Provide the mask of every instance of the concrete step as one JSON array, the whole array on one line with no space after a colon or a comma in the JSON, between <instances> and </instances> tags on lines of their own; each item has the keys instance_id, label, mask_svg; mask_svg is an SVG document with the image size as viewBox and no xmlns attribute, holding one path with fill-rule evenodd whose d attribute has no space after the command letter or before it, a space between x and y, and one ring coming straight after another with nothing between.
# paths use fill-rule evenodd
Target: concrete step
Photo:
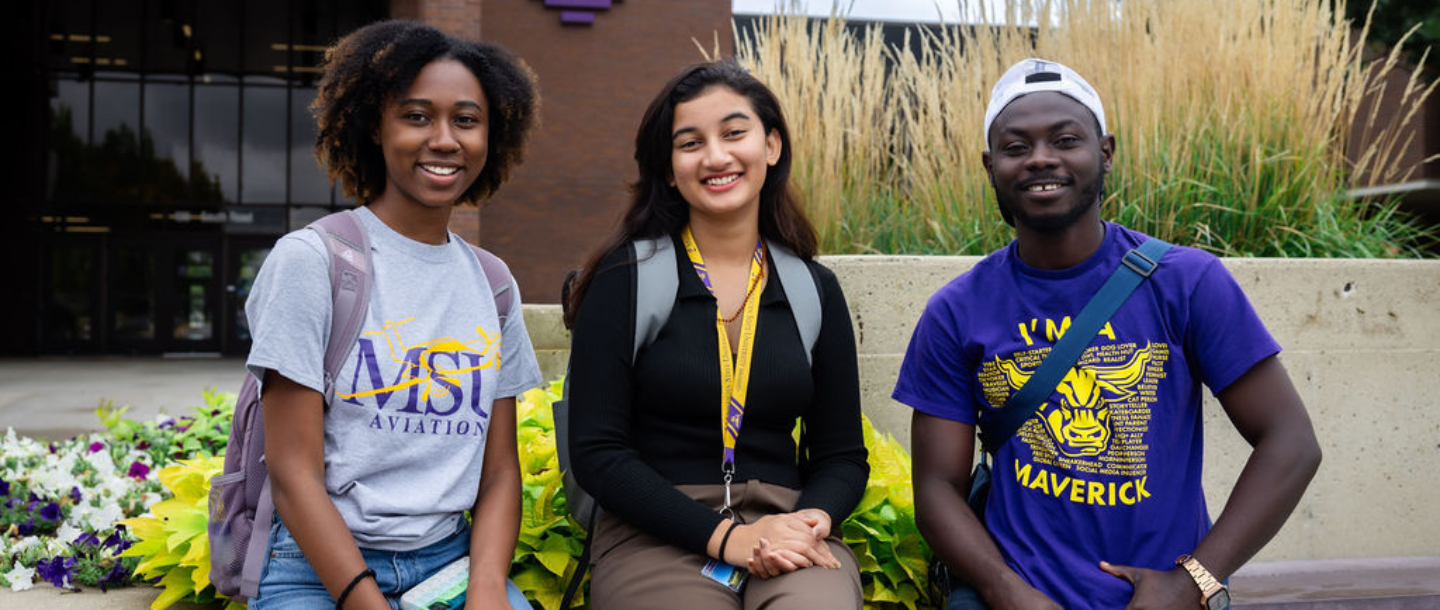
<instances>
[{"instance_id":1,"label":"concrete step","mask_svg":"<svg viewBox=\"0 0 1440 610\"><path fill-rule=\"evenodd\" d=\"M1440 610L1440 557L1408 557L1401 558L1342 559L1251 563L1232 576L1230 585L1235 609L1240 610Z\"/></svg>"}]
</instances>

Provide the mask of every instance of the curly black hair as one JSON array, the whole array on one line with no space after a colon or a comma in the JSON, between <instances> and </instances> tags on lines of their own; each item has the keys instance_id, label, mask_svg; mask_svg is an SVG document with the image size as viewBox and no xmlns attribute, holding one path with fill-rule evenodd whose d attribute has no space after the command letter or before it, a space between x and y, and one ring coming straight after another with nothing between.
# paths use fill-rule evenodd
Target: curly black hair
<instances>
[{"instance_id":1,"label":"curly black hair","mask_svg":"<svg viewBox=\"0 0 1440 610\"><path fill-rule=\"evenodd\" d=\"M423 67L438 59L453 58L467 67L479 81L490 107L486 163L476 181L459 197L459 203L476 203L491 196L523 159L524 147L538 119L539 97L533 72L521 59L497 45L454 38L432 27L406 20L389 20L368 25L347 34L326 51L322 75L311 110L319 126L314 152L332 181L340 180L346 195L366 205L382 193L387 183L383 151L374 138L385 105L405 93Z\"/></svg>"}]
</instances>

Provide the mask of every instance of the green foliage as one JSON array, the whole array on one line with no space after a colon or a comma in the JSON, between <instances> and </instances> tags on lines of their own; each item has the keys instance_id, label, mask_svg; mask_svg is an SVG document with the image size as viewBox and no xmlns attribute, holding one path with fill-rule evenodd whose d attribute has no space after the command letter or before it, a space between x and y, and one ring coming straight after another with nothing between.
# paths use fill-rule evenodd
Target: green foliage
<instances>
[{"instance_id":1,"label":"green foliage","mask_svg":"<svg viewBox=\"0 0 1440 610\"><path fill-rule=\"evenodd\" d=\"M891 435L878 432L867 418L862 415L865 445L869 453L870 475L862 500L842 526L843 538L858 558L867 610L934 608L944 600L930 600L927 571L931 554L916 525L909 455Z\"/></svg>"},{"instance_id":2,"label":"green foliage","mask_svg":"<svg viewBox=\"0 0 1440 610\"><path fill-rule=\"evenodd\" d=\"M567 511L556 449L552 403L561 397L562 380L555 380L547 388L531 390L517 400L517 440L522 478L523 505L519 537L509 576L525 595L546 610L558 610L564 590L577 569L581 569L578 558L583 548L585 534L581 526L570 517ZM588 574L575 600L583 605L588 593Z\"/></svg>"},{"instance_id":3,"label":"green foliage","mask_svg":"<svg viewBox=\"0 0 1440 610\"><path fill-rule=\"evenodd\" d=\"M153 464L159 467L178 459L222 455L227 444L236 395L228 393L219 393L207 388L203 393L204 405L191 408L191 414L175 419L166 418L150 422L139 422L125 417L130 407L115 407L107 400L95 412L101 423L119 444L133 444L150 455Z\"/></svg>"},{"instance_id":4,"label":"green foliage","mask_svg":"<svg viewBox=\"0 0 1440 610\"><path fill-rule=\"evenodd\" d=\"M223 456L182 460L159 471L159 480L173 496L152 506L150 514L122 521L139 541L121 556L141 558L135 570L138 576L150 580L159 579L156 586L165 589L151 604L152 610L162 610L179 601L206 603L225 598L217 595L209 580L210 550L207 533L209 488L211 479L223 471ZM232 602L226 608L240 609L242 605Z\"/></svg>"}]
</instances>

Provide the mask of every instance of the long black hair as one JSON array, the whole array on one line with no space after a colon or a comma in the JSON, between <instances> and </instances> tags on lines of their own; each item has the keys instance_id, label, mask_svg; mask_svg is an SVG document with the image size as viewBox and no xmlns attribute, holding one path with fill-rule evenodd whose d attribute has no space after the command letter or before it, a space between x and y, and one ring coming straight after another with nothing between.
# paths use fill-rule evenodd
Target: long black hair
<instances>
[{"instance_id":1,"label":"long black hair","mask_svg":"<svg viewBox=\"0 0 1440 610\"><path fill-rule=\"evenodd\" d=\"M806 261L815 255L817 240L815 230L804 214L790 181L792 150L788 128L776 97L770 89L733 61L716 61L691 65L672 78L650 103L637 130L634 154L640 177L633 185L630 205L615 232L589 256L566 301L565 324L570 326L601 261L611 252L631 241L664 237L678 232L689 222L689 206L676 187L670 185L673 123L676 105L698 98L711 87L723 86L748 99L766 133L778 132L781 142L780 159L767 171L760 195L759 230L761 237L787 247Z\"/></svg>"}]
</instances>

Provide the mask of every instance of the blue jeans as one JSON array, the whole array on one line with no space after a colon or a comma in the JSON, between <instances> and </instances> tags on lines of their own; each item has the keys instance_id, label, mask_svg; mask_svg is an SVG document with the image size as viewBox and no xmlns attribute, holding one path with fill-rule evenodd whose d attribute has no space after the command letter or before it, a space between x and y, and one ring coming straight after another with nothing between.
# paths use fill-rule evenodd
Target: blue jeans
<instances>
[{"instance_id":1,"label":"blue jeans","mask_svg":"<svg viewBox=\"0 0 1440 610\"><path fill-rule=\"evenodd\" d=\"M968 587L962 585L953 590L946 603L946 610L988 610L978 592Z\"/></svg>"},{"instance_id":2,"label":"blue jeans","mask_svg":"<svg viewBox=\"0 0 1440 610\"><path fill-rule=\"evenodd\" d=\"M334 610L335 601L308 562L288 530L277 518L271 528L268 559L262 573L258 596L250 601L249 610L285 609L310 610ZM462 519L455 533L427 547L413 551L395 552L361 548L362 556L370 568L374 570L376 583L393 609L400 610L400 595L469 552L470 528ZM531 606L514 583L507 581L509 603L513 610L530 610Z\"/></svg>"}]
</instances>

